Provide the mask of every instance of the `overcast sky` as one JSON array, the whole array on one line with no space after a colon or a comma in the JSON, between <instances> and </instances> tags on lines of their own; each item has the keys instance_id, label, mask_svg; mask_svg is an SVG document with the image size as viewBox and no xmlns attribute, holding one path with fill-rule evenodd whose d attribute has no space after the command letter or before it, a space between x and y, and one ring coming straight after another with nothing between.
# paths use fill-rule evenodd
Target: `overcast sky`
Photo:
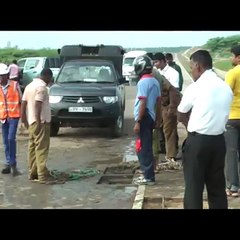
<instances>
[{"instance_id":1,"label":"overcast sky","mask_svg":"<svg viewBox=\"0 0 240 240\"><path fill-rule=\"evenodd\" d=\"M60 48L64 45L69 44L77 44L92 45L101 44L120 45L126 48L162 47L194 46L200 46L206 43L208 39L216 37L224 37L239 34L240 36L240 31L0 31L0 48L6 47L9 42L11 47L17 46L22 49L25 48L33 49L46 48Z\"/></svg>"}]
</instances>

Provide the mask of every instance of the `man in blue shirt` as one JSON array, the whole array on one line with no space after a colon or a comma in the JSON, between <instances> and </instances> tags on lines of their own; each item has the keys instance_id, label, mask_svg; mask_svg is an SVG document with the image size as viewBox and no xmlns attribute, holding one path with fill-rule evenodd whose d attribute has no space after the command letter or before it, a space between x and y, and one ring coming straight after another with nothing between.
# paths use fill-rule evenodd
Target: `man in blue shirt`
<instances>
[{"instance_id":1,"label":"man in blue shirt","mask_svg":"<svg viewBox=\"0 0 240 240\"><path fill-rule=\"evenodd\" d=\"M134 132L137 134L137 138L140 143L140 146L138 146L137 153L140 164L141 171L143 172L143 176L136 179L134 179L134 183L140 185L144 184L148 185L152 185L155 183L154 162L153 152L152 145L152 140L153 128L159 127L161 114L161 96L160 85L158 81L151 75L153 66L152 61L148 56L144 55L136 58L134 62L134 68L136 75L138 75L140 79L137 85L137 94L135 102L134 111L134 120L135 118Z\"/></svg>"}]
</instances>

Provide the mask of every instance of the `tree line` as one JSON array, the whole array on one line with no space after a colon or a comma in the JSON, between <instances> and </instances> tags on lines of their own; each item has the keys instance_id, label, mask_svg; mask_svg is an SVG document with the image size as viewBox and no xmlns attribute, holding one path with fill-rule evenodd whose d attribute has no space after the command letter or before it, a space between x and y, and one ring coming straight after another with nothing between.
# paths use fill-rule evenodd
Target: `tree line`
<instances>
[{"instance_id":1,"label":"tree line","mask_svg":"<svg viewBox=\"0 0 240 240\"><path fill-rule=\"evenodd\" d=\"M4 48L0 49L0 62L9 63L10 63L15 59L17 60L21 58L30 57L54 57L58 56L57 49L44 48L36 50L34 49L20 49L16 47L12 48ZM148 52L171 52L173 53L188 49L189 47L168 47L163 48L125 48L126 52L132 50L144 50Z\"/></svg>"},{"instance_id":2,"label":"tree line","mask_svg":"<svg viewBox=\"0 0 240 240\"><path fill-rule=\"evenodd\" d=\"M228 57L231 55L230 51L231 47L235 45L240 44L240 35L232 35L234 36L224 37L218 37L209 39L205 45L203 47L207 49L213 54L218 56L219 57Z\"/></svg>"},{"instance_id":3,"label":"tree line","mask_svg":"<svg viewBox=\"0 0 240 240\"><path fill-rule=\"evenodd\" d=\"M57 49L44 48L36 50L34 49L27 49L9 48L3 48L1 49L0 50L0 62L9 63L10 63L15 59L17 60L21 58L30 57L53 57L58 56Z\"/></svg>"}]
</instances>

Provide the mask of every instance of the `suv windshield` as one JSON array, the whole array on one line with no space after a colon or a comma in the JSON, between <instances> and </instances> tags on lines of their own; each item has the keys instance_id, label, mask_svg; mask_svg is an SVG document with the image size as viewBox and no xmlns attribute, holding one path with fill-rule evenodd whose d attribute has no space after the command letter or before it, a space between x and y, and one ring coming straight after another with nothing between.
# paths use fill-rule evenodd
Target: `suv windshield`
<instances>
[{"instance_id":1,"label":"suv windshield","mask_svg":"<svg viewBox=\"0 0 240 240\"><path fill-rule=\"evenodd\" d=\"M66 62L58 76L58 77L55 82L62 83L66 83L83 82L90 83L88 82L101 83L113 83L115 82L114 73L111 65L107 65L106 63L84 63L84 64L80 62Z\"/></svg>"}]
</instances>

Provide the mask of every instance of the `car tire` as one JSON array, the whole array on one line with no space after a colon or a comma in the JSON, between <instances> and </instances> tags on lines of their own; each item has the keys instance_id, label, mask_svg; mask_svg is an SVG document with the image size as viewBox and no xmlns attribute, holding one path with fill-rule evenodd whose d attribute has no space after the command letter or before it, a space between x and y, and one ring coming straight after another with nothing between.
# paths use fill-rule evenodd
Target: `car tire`
<instances>
[{"instance_id":1,"label":"car tire","mask_svg":"<svg viewBox=\"0 0 240 240\"><path fill-rule=\"evenodd\" d=\"M60 123L58 122L53 122L51 123L50 136L53 137L58 135L58 133L60 127Z\"/></svg>"},{"instance_id":2,"label":"car tire","mask_svg":"<svg viewBox=\"0 0 240 240\"><path fill-rule=\"evenodd\" d=\"M123 135L124 121L124 114L122 114L124 113L120 114L113 124L110 128L111 133L111 137L116 138L121 137Z\"/></svg>"}]
</instances>

